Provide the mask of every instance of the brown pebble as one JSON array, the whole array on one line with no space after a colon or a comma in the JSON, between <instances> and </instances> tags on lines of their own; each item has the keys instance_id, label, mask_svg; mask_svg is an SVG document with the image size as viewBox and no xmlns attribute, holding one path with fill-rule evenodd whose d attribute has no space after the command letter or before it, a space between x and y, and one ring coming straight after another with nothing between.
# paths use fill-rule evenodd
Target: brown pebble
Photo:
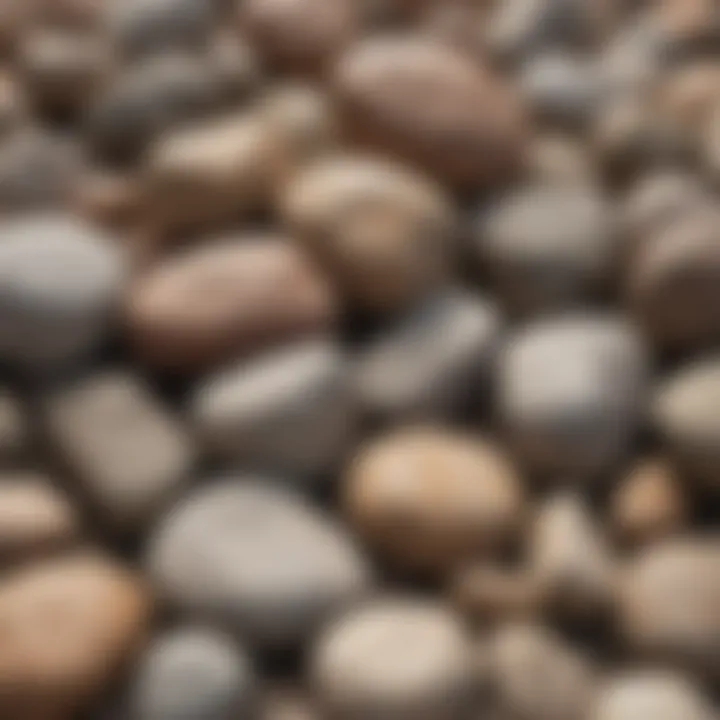
<instances>
[{"instance_id":1,"label":"brown pebble","mask_svg":"<svg viewBox=\"0 0 720 720\"><path fill-rule=\"evenodd\" d=\"M149 601L145 591L136 578L110 560L93 557L73 557L33 566L9 578L0 589L0 629L3 639L0 655L0 714L4 720L70 720L103 692L142 639L149 613Z\"/></svg>"},{"instance_id":2,"label":"brown pebble","mask_svg":"<svg viewBox=\"0 0 720 720\"><path fill-rule=\"evenodd\" d=\"M15 465L19 462L28 458L30 446L30 427L25 409L13 392L3 387L0 391L0 465Z\"/></svg>"},{"instance_id":3,"label":"brown pebble","mask_svg":"<svg viewBox=\"0 0 720 720\"><path fill-rule=\"evenodd\" d=\"M333 85L349 134L361 144L398 156L418 165L452 184L467 188L475 188L502 183L514 174L519 165L525 142L524 118L517 102L508 89L490 70L440 42L418 36L403 39L372 38L353 47L339 61L333 77Z\"/></svg>"},{"instance_id":4,"label":"brown pebble","mask_svg":"<svg viewBox=\"0 0 720 720\"><path fill-rule=\"evenodd\" d=\"M287 341L328 329L332 323L334 312L332 298L323 280L301 252L283 236L239 236L235 241L221 242L192 251L167 261L138 279L127 300L126 313L129 339L138 357L150 365L172 371L190 371L206 369Z\"/></svg>"},{"instance_id":5,"label":"brown pebble","mask_svg":"<svg viewBox=\"0 0 720 720\"><path fill-rule=\"evenodd\" d=\"M523 493L515 471L501 452L490 443L447 431L428 427L398 431L369 444L356 458L347 477L345 491L345 507L350 519L368 543L384 553L384 557L409 570L446 572L462 561L498 550L514 539L523 515Z\"/></svg>"}]
</instances>

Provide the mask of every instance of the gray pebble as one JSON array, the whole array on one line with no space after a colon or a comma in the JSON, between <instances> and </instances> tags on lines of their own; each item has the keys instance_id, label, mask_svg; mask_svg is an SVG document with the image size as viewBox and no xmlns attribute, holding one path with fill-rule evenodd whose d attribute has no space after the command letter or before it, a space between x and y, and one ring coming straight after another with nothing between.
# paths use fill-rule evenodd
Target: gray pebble
<instances>
[{"instance_id":1,"label":"gray pebble","mask_svg":"<svg viewBox=\"0 0 720 720\"><path fill-rule=\"evenodd\" d=\"M510 309L525 314L566 306L587 298L607 281L616 249L614 226L611 209L601 194L592 186L557 184L529 186L506 196L484 213L477 224L475 246L481 261L485 264L501 298Z\"/></svg>"},{"instance_id":2,"label":"gray pebble","mask_svg":"<svg viewBox=\"0 0 720 720\"><path fill-rule=\"evenodd\" d=\"M140 530L158 512L185 480L194 460L191 443L181 426L161 405L139 379L130 374L116 372L97 375L58 391L47 401L45 411L49 437L54 449L76 478L82 490L100 517L116 529L125 531Z\"/></svg>"},{"instance_id":3,"label":"gray pebble","mask_svg":"<svg viewBox=\"0 0 720 720\"><path fill-rule=\"evenodd\" d=\"M231 624L241 634L260 647L287 647L306 637L332 613L361 593L368 583L368 569L352 543L342 530L298 495L266 479L238 476L214 483L189 496L156 527L149 549L148 562L150 574L163 597L173 604L195 614L208 615Z\"/></svg>"},{"instance_id":4,"label":"gray pebble","mask_svg":"<svg viewBox=\"0 0 720 720\"><path fill-rule=\"evenodd\" d=\"M193 403L193 414L197 430L215 455L246 468L303 476L329 469L349 447L355 424L355 407L345 360L340 350L329 342L317 340L266 354L212 376L198 388Z\"/></svg>"},{"instance_id":5,"label":"gray pebble","mask_svg":"<svg viewBox=\"0 0 720 720\"><path fill-rule=\"evenodd\" d=\"M454 720L466 716L471 696L472 674L472 642L459 620L442 606L416 599L375 600L347 614L326 629L314 649L312 659L312 677L318 698L332 719L355 720Z\"/></svg>"},{"instance_id":6,"label":"gray pebble","mask_svg":"<svg viewBox=\"0 0 720 720\"><path fill-rule=\"evenodd\" d=\"M612 316L576 314L550 319L528 326L509 342L499 365L499 410L507 431L518 452L531 468L541 473L582 482L612 467L626 452L637 428L644 399L647 372L645 352L630 326Z\"/></svg>"},{"instance_id":7,"label":"gray pebble","mask_svg":"<svg viewBox=\"0 0 720 720\"><path fill-rule=\"evenodd\" d=\"M17 218L0 225L0 358L27 369L49 368L78 360L92 351L107 332L115 302L120 291L124 272L123 260L119 250L95 230L63 213Z\"/></svg>"},{"instance_id":8,"label":"gray pebble","mask_svg":"<svg viewBox=\"0 0 720 720\"><path fill-rule=\"evenodd\" d=\"M494 307L486 301L458 291L453 291L431 298L376 340L361 354L356 367L356 384L360 401L371 414L388 420L425 419L451 414L475 395L476 405L483 393L500 334L500 317Z\"/></svg>"},{"instance_id":9,"label":"gray pebble","mask_svg":"<svg viewBox=\"0 0 720 720\"><path fill-rule=\"evenodd\" d=\"M249 658L232 640L222 633L211 629L193 626L176 628L156 638L141 658L132 680L130 692L130 714L133 720L235 720L248 714L253 702L255 683Z\"/></svg>"}]
</instances>

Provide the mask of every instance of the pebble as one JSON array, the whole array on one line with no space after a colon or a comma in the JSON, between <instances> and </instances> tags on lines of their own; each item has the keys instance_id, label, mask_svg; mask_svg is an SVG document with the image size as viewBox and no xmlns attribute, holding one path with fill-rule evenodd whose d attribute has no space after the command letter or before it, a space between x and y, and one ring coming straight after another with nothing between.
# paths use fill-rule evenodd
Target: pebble
<instances>
[{"instance_id":1,"label":"pebble","mask_svg":"<svg viewBox=\"0 0 720 720\"><path fill-rule=\"evenodd\" d=\"M311 661L313 683L321 703L328 711L328 717L355 720L390 718L394 720L454 720L464 717L472 700L472 646L458 619L441 605L416 599L389 598L372 601L343 616L323 632L313 650Z\"/></svg>"},{"instance_id":2,"label":"pebble","mask_svg":"<svg viewBox=\"0 0 720 720\"><path fill-rule=\"evenodd\" d=\"M260 714L260 720L320 720L314 703L309 700L304 693L294 688L273 688L267 693Z\"/></svg>"},{"instance_id":3,"label":"pebble","mask_svg":"<svg viewBox=\"0 0 720 720\"><path fill-rule=\"evenodd\" d=\"M686 665L712 680L716 680L720 669L717 660L720 648L720 544L717 537L711 534L706 537L689 535L676 540L670 540L653 545L644 550L627 569L621 596L620 627L629 646L640 653Z\"/></svg>"},{"instance_id":4,"label":"pebble","mask_svg":"<svg viewBox=\"0 0 720 720\"><path fill-rule=\"evenodd\" d=\"M24 405L8 387L0 387L0 466L15 466L27 459L31 448L31 423Z\"/></svg>"},{"instance_id":5,"label":"pebble","mask_svg":"<svg viewBox=\"0 0 720 720\"><path fill-rule=\"evenodd\" d=\"M371 416L393 422L448 417L469 405L478 406L486 393L492 365L500 341L501 321L498 311L484 298L471 296L463 291L451 290L432 297L394 323L392 327L372 341L359 356L355 365L355 386L361 404ZM469 400L468 395L478 396Z\"/></svg>"},{"instance_id":6,"label":"pebble","mask_svg":"<svg viewBox=\"0 0 720 720\"><path fill-rule=\"evenodd\" d=\"M78 361L97 348L105 334L117 301L124 272L122 255L104 236L72 216L62 213L18 217L0 224L0 357L24 370L49 370Z\"/></svg>"},{"instance_id":7,"label":"pebble","mask_svg":"<svg viewBox=\"0 0 720 720\"><path fill-rule=\"evenodd\" d=\"M93 556L74 556L31 566L5 580L0 591L0 626L4 638L0 655L0 712L6 720L71 720L105 691L120 666L132 658L146 631L150 606L148 595L136 577L112 561Z\"/></svg>"},{"instance_id":8,"label":"pebble","mask_svg":"<svg viewBox=\"0 0 720 720\"><path fill-rule=\"evenodd\" d=\"M154 367L177 372L198 371L218 366L280 344L328 330L332 324L334 313L332 297L323 279L302 253L285 237L269 234L257 234L210 244L168 260L140 277L129 294L126 311L129 341L140 359Z\"/></svg>"},{"instance_id":9,"label":"pebble","mask_svg":"<svg viewBox=\"0 0 720 720\"><path fill-rule=\"evenodd\" d=\"M397 38L369 38L350 48L337 64L332 83L349 134L361 144L418 165L454 186L470 189L478 189L503 183L518 171L526 141L525 120L518 102L509 89L492 71L442 43L419 37Z\"/></svg>"},{"instance_id":10,"label":"pebble","mask_svg":"<svg viewBox=\"0 0 720 720\"><path fill-rule=\"evenodd\" d=\"M611 498L609 516L610 525L617 538L629 545L639 547L646 546L675 534L687 527L689 520L689 509L681 478L675 468L668 462L659 458L642 459L634 464L626 475L622 477Z\"/></svg>"},{"instance_id":11,"label":"pebble","mask_svg":"<svg viewBox=\"0 0 720 720\"><path fill-rule=\"evenodd\" d=\"M322 71L354 38L360 29L361 15L360 6L351 0L247 0L239 4L239 22L257 48L264 59L270 66L290 73Z\"/></svg>"},{"instance_id":12,"label":"pebble","mask_svg":"<svg viewBox=\"0 0 720 720\"><path fill-rule=\"evenodd\" d=\"M490 642L492 682L497 694L501 717L512 717L521 720L578 720L583 717L595 691L596 683L595 669L589 659L546 626L525 622L514 622L501 626L494 634Z\"/></svg>"},{"instance_id":13,"label":"pebble","mask_svg":"<svg viewBox=\"0 0 720 720\"><path fill-rule=\"evenodd\" d=\"M296 233L352 302L369 310L392 312L409 306L440 284L447 274L452 254L453 208L441 189L425 177L402 166L368 157L339 155L322 160L298 173L290 183L281 204L281 212L291 230Z\"/></svg>"},{"instance_id":14,"label":"pebble","mask_svg":"<svg viewBox=\"0 0 720 720\"><path fill-rule=\"evenodd\" d=\"M49 440L55 453L68 468L99 518L114 529L128 532L142 530L172 500L191 470L194 458L191 441L181 423L168 412L138 378L124 372L108 372L92 376L55 392L46 400L45 419Z\"/></svg>"},{"instance_id":15,"label":"pebble","mask_svg":"<svg viewBox=\"0 0 720 720\"><path fill-rule=\"evenodd\" d=\"M265 478L234 476L206 485L188 496L159 523L151 538L147 559L148 569L163 598L194 616L207 616L229 624L256 648L288 648L306 638L332 614L363 593L368 586L369 572L365 562L343 530L297 494Z\"/></svg>"},{"instance_id":16,"label":"pebble","mask_svg":"<svg viewBox=\"0 0 720 720\"><path fill-rule=\"evenodd\" d=\"M568 133L552 132L539 133L533 140L528 151L528 178L533 185L556 185L573 187L577 185L591 188L596 179L597 170L592 157L586 145Z\"/></svg>"},{"instance_id":17,"label":"pebble","mask_svg":"<svg viewBox=\"0 0 720 720\"><path fill-rule=\"evenodd\" d=\"M647 381L647 361L644 349L630 326L617 318L603 315L575 313L539 321L522 329L502 352L498 372L498 412L509 436L521 457L538 474L556 480L589 481L611 468L627 453L641 417Z\"/></svg>"},{"instance_id":18,"label":"pebble","mask_svg":"<svg viewBox=\"0 0 720 720\"><path fill-rule=\"evenodd\" d=\"M50 479L39 474L26 471L15 471L0 473L0 562L4 567L49 555L66 548L78 539L80 532L80 522L75 508L68 497L61 492Z\"/></svg>"},{"instance_id":19,"label":"pebble","mask_svg":"<svg viewBox=\"0 0 720 720\"><path fill-rule=\"evenodd\" d=\"M658 720L711 720L714 714L709 701L693 683L682 675L668 671L646 670L641 669L613 677L604 684L594 705L590 717L594 720L632 720L638 717L652 717Z\"/></svg>"},{"instance_id":20,"label":"pebble","mask_svg":"<svg viewBox=\"0 0 720 720\"><path fill-rule=\"evenodd\" d=\"M391 432L361 449L351 464L344 482L344 500L346 513L361 536L387 559L408 570L435 573L448 573L459 563L480 554L491 554L508 546L517 536L523 517L523 489L512 465L500 450L490 442L440 428L428 427L402 429Z\"/></svg>"},{"instance_id":21,"label":"pebble","mask_svg":"<svg viewBox=\"0 0 720 720\"><path fill-rule=\"evenodd\" d=\"M531 185L506 195L481 213L476 228L475 246L480 260L487 269L497 293L511 311L526 315L571 306L584 300L607 284L613 265L617 244L614 223L609 204L597 188L577 183L573 185L547 184Z\"/></svg>"},{"instance_id":22,"label":"pebble","mask_svg":"<svg viewBox=\"0 0 720 720\"><path fill-rule=\"evenodd\" d=\"M353 397L346 359L338 347L326 341L313 341L267 353L212 376L200 385L193 399L192 412L195 427L213 454L235 465L282 475L298 475L304 478L332 469L352 444L355 427L356 404Z\"/></svg>"},{"instance_id":23,"label":"pebble","mask_svg":"<svg viewBox=\"0 0 720 720\"><path fill-rule=\"evenodd\" d=\"M199 626L180 626L165 632L154 639L140 660L131 683L130 696L131 717L137 720L231 720L238 717L244 717L251 711L256 691L256 684L250 658L232 639L222 632Z\"/></svg>"}]
</instances>

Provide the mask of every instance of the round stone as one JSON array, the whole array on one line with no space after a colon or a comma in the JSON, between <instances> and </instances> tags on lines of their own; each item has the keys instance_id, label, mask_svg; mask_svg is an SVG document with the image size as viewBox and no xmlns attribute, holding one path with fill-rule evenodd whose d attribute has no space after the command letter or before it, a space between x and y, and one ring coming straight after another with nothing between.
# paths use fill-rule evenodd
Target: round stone
<instances>
[{"instance_id":1,"label":"round stone","mask_svg":"<svg viewBox=\"0 0 720 720\"><path fill-rule=\"evenodd\" d=\"M138 280L127 299L126 314L130 341L138 356L155 367L178 371L189 371L207 369L288 341L327 330L332 323L334 313L332 299L323 280L301 252L290 242L278 236L255 235L209 245L183 254L160 264Z\"/></svg>"},{"instance_id":2,"label":"round stone","mask_svg":"<svg viewBox=\"0 0 720 720\"><path fill-rule=\"evenodd\" d=\"M22 463L30 457L32 442L31 424L28 416L27 409L15 394L8 387L0 387L0 466L14 466Z\"/></svg>"},{"instance_id":3,"label":"round stone","mask_svg":"<svg viewBox=\"0 0 720 720\"><path fill-rule=\"evenodd\" d=\"M629 325L610 315L571 315L539 321L524 328L509 342L499 362L498 398L500 415L510 439L525 462L540 475L570 477L579 482L588 481L610 468L625 455L639 422L645 393L647 362L644 349Z\"/></svg>"},{"instance_id":4,"label":"round stone","mask_svg":"<svg viewBox=\"0 0 720 720\"><path fill-rule=\"evenodd\" d=\"M227 720L249 712L254 701L255 683L249 658L226 634L204 627L182 626L166 632L155 639L142 656L132 679L130 693L131 716L137 720Z\"/></svg>"},{"instance_id":5,"label":"round stone","mask_svg":"<svg viewBox=\"0 0 720 720\"><path fill-rule=\"evenodd\" d=\"M514 175L521 161L525 140L525 123L519 104L506 85L488 69L443 43L420 36L401 38L391 36L370 38L354 46L340 59L334 73L333 84L347 129L354 138L363 144L414 163L454 185L472 189L502 183Z\"/></svg>"},{"instance_id":6,"label":"round stone","mask_svg":"<svg viewBox=\"0 0 720 720\"><path fill-rule=\"evenodd\" d=\"M429 602L401 598L375 601L349 613L325 630L314 649L312 659L312 674L314 686L321 703L335 717L369 720L373 718L392 718L396 720L454 720L465 716L471 699L472 681L472 645L468 634L454 615L442 607Z\"/></svg>"},{"instance_id":7,"label":"round stone","mask_svg":"<svg viewBox=\"0 0 720 720\"><path fill-rule=\"evenodd\" d=\"M352 396L346 360L336 346L324 341L304 343L268 353L211 377L198 388L193 401L194 425L213 454L241 466L303 478L330 469L347 451L355 429L355 403Z\"/></svg>"},{"instance_id":8,"label":"round stone","mask_svg":"<svg viewBox=\"0 0 720 720\"><path fill-rule=\"evenodd\" d=\"M264 648L285 648L307 637L330 615L365 590L368 580L368 571L362 558L343 531L300 496L266 479L239 477L210 484L186 497L156 528L149 547L148 564L150 574L164 599L189 613L227 623L254 644Z\"/></svg>"},{"instance_id":9,"label":"round stone","mask_svg":"<svg viewBox=\"0 0 720 720\"><path fill-rule=\"evenodd\" d=\"M426 572L445 573L454 569L455 565L479 553L492 553L508 545L515 537L523 517L523 493L514 469L499 449L487 442L442 430L428 427L397 431L372 442L361 450L349 470L344 491L346 512L355 526L368 543L382 552L384 558L404 568Z\"/></svg>"},{"instance_id":10,"label":"round stone","mask_svg":"<svg viewBox=\"0 0 720 720\"><path fill-rule=\"evenodd\" d=\"M0 357L23 368L37 369L54 367L81 359L95 349L109 329L124 275L124 261L117 248L107 239L92 228L69 216L59 213L20 218L0 224Z\"/></svg>"},{"instance_id":11,"label":"round stone","mask_svg":"<svg viewBox=\"0 0 720 720\"><path fill-rule=\"evenodd\" d=\"M360 307L381 311L391 311L406 307L435 287L444 279L452 252L453 210L440 188L420 174L387 161L361 156L335 156L312 165L298 174L288 187L281 204L285 220L333 278L343 294Z\"/></svg>"}]
</instances>

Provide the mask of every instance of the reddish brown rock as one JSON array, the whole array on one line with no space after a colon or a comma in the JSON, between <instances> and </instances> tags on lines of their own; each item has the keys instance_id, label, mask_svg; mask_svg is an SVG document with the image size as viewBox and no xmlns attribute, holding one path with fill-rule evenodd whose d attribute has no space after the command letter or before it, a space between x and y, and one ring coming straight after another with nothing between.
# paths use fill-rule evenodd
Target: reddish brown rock
<instances>
[{"instance_id":1,"label":"reddish brown rock","mask_svg":"<svg viewBox=\"0 0 720 720\"><path fill-rule=\"evenodd\" d=\"M274 236L251 236L210 245L169 260L140 278L130 292L126 305L126 318L130 342L139 358L156 367L174 371L189 371L205 369L286 341L325 330L332 324L334 313L332 299L323 280L301 252L285 238Z\"/></svg>"}]
</instances>

